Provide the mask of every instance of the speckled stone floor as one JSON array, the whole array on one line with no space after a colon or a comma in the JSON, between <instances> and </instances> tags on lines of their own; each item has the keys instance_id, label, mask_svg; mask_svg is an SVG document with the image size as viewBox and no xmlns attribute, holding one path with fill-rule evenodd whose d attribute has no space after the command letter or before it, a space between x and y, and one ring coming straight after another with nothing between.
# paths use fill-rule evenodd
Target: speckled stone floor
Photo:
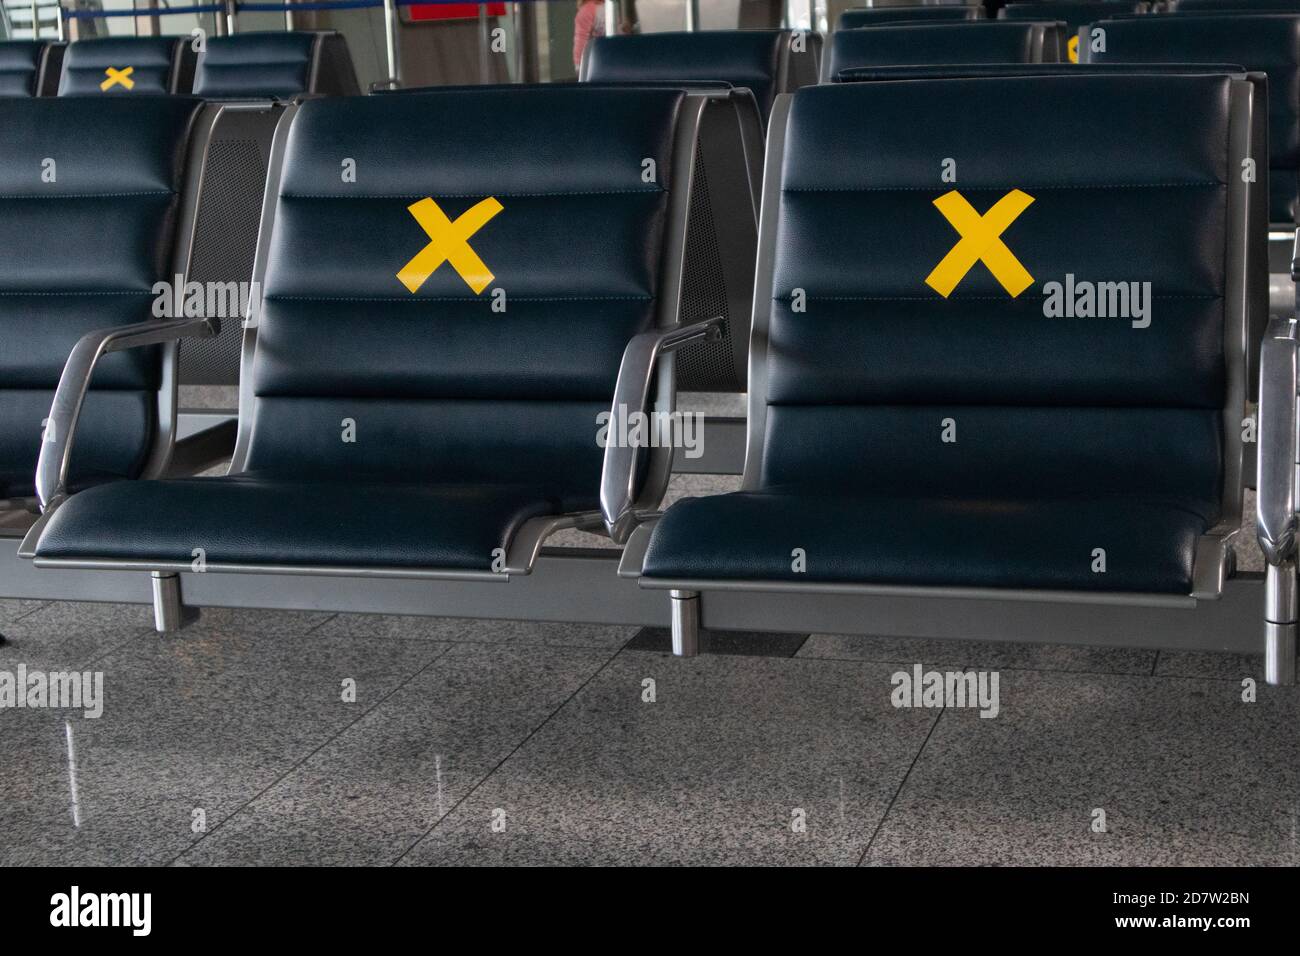
<instances>
[{"instance_id":1,"label":"speckled stone floor","mask_svg":"<svg viewBox=\"0 0 1300 956\"><path fill-rule=\"evenodd\" d=\"M0 669L87 670L104 674L103 716L60 710L0 708L0 864L278 865L603 864L1300 864L1300 690L1264 686L1259 658L1037 645L784 634L765 641L719 636L713 653L682 661L662 652L662 638L632 628L318 614L211 611L176 636L155 636L147 607L0 600ZM998 716L984 719L975 707L894 707L895 676L917 666L998 675ZM735 487L735 478L677 478L673 495L710 493ZM1259 566L1247 539L1240 564Z\"/></svg>"},{"instance_id":2,"label":"speckled stone floor","mask_svg":"<svg viewBox=\"0 0 1300 956\"><path fill-rule=\"evenodd\" d=\"M491 863L1012 864L1300 864L1300 691L1263 686L1260 659L1155 652L811 635L797 647L754 645L775 655L709 654L684 661L654 650L630 628L313 614L213 611L175 637L155 636L145 607L0 601L0 670L90 670L104 673L103 716L45 709L0 709L0 864L458 864ZM974 708L895 708L893 676L921 664L928 669L997 672L999 714L984 720ZM1255 701L1242 700L1247 676L1257 683Z\"/></svg>"}]
</instances>

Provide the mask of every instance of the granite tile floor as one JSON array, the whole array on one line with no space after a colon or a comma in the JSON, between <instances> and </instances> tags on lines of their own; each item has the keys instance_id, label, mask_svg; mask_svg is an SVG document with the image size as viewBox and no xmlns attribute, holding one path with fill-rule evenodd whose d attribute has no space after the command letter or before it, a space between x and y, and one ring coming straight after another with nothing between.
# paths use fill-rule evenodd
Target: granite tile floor
<instances>
[{"instance_id":1,"label":"granite tile floor","mask_svg":"<svg viewBox=\"0 0 1300 956\"><path fill-rule=\"evenodd\" d=\"M155 636L145 607L7 601L0 605L0 669L86 670L103 673L103 716L51 709L0 708L0 864L300 865L627 864L1300 864L1300 691L1263 686L1259 658L813 635L797 648L729 638L727 652L677 660L632 628L344 615L211 611L177 636ZM925 668L998 674L998 715L986 719L974 708L893 706L894 674Z\"/></svg>"},{"instance_id":2,"label":"granite tile floor","mask_svg":"<svg viewBox=\"0 0 1300 956\"><path fill-rule=\"evenodd\" d=\"M19 668L103 673L102 716L50 709L0 708L0 865L115 864L187 865L838 864L1299 864L1300 853L1300 689L1264 686L1261 657L829 635L716 635L714 653L683 661L664 653L665 635L627 627L213 610L176 636L157 637L145 607L0 600L0 677ZM984 718L977 707L895 707L895 676L927 669L998 677L998 716ZM668 498L733 491L736 477L676 476ZM1236 544L1242 570L1260 569L1248 494L1248 526ZM183 396L183 404L225 407L232 396L214 390ZM609 546L594 536L570 533L555 545ZM683 402L716 414L744 414L736 399L726 406Z\"/></svg>"}]
</instances>

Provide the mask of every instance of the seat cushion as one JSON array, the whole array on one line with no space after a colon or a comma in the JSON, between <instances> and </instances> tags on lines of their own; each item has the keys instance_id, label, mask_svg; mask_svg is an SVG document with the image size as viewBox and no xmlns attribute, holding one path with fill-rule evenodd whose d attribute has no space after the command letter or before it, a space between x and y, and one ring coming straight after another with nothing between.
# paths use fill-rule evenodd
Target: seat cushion
<instances>
[{"instance_id":1,"label":"seat cushion","mask_svg":"<svg viewBox=\"0 0 1300 956\"><path fill-rule=\"evenodd\" d=\"M1118 497L1083 499L977 500L884 497L858 498L764 492L744 492L681 501L670 508L653 532L643 568L646 577L676 580L735 580L825 582L934 587L938 586L1164 593L1190 593L1195 539L1217 520L1215 505L1170 498ZM1095 548L1105 551L1105 573L1094 572ZM794 572L795 549L804 549L806 571Z\"/></svg>"},{"instance_id":2,"label":"seat cushion","mask_svg":"<svg viewBox=\"0 0 1300 956\"><path fill-rule=\"evenodd\" d=\"M532 517L556 513L556 503L534 490L516 486L416 485L322 481L307 483L250 475L228 477L122 482L92 488L69 498L53 515L37 546L38 558L103 558L124 560L191 561L200 547L208 563L491 570L494 549L504 547L522 523Z\"/></svg>"}]
</instances>

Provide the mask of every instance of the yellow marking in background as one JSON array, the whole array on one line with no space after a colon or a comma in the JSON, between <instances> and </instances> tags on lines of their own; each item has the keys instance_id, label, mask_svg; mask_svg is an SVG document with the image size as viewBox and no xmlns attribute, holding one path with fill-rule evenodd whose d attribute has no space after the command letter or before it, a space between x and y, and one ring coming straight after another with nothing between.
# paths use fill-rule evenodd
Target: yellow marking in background
<instances>
[{"instance_id":1,"label":"yellow marking in background","mask_svg":"<svg viewBox=\"0 0 1300 956\"><path fill-rule=\"evenodd\" d=\"M496 197L488 197L470 208L454 221L450 221L433 199L425 198L409 206L408 210L432 240L397 273L397 278L414 294L443 262L449 262L477 296L495 279L493 274L469 245L467 240L504 209Z\"/></svg>"},{"instance_id":2,"label":"yellow marking in background","mask_svg":"<svg viewBox=\"0 0 1300 956\"><path fill-rule=\"evenodd\" d=\"M1033 283L1033 278L1000 238L1001 234L1035 199L1016 188L1005 195L981 217L959 191L953 190L934 200L934 204L962 238L925 279L925 283L946 299L978 260L982 261L993 275L1012 297L1016 297Z\"/></svg>"},{"instance_id":3,"label":"yellow marking in background","mask_svg":"<svg viewBox=\"0 0 1300 956\"><path fill-rule=\"evenodd\" d=\"M1079 37L1077 34L1070 37L1067 46L1067 53L1069 62L1074 63L1079 63Z\"/></svg>"}]
</instances>

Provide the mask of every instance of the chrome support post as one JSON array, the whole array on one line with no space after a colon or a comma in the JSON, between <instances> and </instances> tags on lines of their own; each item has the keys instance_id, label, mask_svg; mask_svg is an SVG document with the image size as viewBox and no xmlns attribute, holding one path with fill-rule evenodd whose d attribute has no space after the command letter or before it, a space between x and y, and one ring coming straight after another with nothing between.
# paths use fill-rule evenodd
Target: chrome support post
<instances>
[{"instance_id":1,"label":"chrome support post","mask_svg":"<svg viewBox=\"0 0 1300 956\"><path fill-rule=\"evenodd\" d=\"M388 70L388 79L395 84L393 88L401 88L401 71L400 48L398 40L398 12L395 0L384 0L384 24L386 51Z\"/></svg>"},{"instance_id":2,"label":"chrome support post","mask_svg":"<svg viewBox=\"0 0 1300 956\"><path fill-rule=\"evenodd\" d=\"M1265 681L1271 685L1294 685L1296 678L1297 616L1297 568L1294 560L1287 560L1278 565L1268 564L1266 568L1265 593Z\"/></svg>"},{"instance_id":3,"label":"chrome support post","mask_svg":"<svg viewBox=\"0 0 1300 956\"><path fill-rule=\"evenodd\" d=\"M226 35L232 35L236 32L237 24L237 16L235 0L225 0L225 9Z\"/></svg>"},{"instance_id":4,"label":"chrome support post","mask_svg":"<svg viewBox=\"0 0 1300 956\"><path fill-rule=\"evenodd\" d=\"M172 633L180 630L183 624L183 612L179 576L173 572L162 572L154 571L151 575L155 630L159 633Z\"/></svg>"},{"instance_id":5,"label":"chrome support post","mask_svg":"<svg viewBox=\"0 0 1300 956\"><path fill-rule=\"evenodd\" d=\"M65 21L62 2L55 3L56 13L56 35L58 41L63 42L66 40L65 31Z\"/></svg>"},{"instance_id":6,"label":"chrome support post","mask_svg":"<svg viewBox=\"0 0 1300 956\"><path fill-rule=\"evenodd\" d=\"M489 85L492 81L492 73L490 57L490 32L488 24L488 6L484 3L478 3L479 71L480 85Z\"/></svg>"},{"instance_id":7,"label":"chrome support post","mask_svg":"<svg viewBox=\"0 0 1300 956\"><path fill-rule=\"evenodd\" d=\"M685 28L687 32L698 32L700 28L700 5L699 0L687 0L685 13L686 17Z\"/></svg>"},{"instance_id":8,"label":"chrome support post","mask_svg":"<svg viewBox=\"0 0 1300 956\"><path fill-rule=\"evenodd\" d=\"M699 654L700 620L700 601L698 591L670 590L672 645L673 655L680 657L693 657Z\"/></svg>"}]
</instances>

